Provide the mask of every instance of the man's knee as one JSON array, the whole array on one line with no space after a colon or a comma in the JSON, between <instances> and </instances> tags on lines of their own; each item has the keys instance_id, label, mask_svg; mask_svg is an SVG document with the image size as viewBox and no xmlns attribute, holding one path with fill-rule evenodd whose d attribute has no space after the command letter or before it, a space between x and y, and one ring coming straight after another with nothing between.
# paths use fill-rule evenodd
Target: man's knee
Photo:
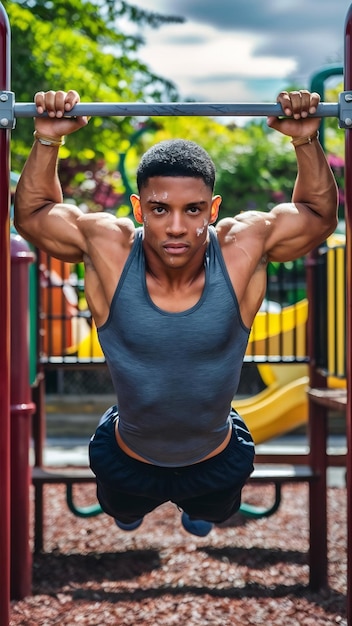
<instances>
[{"instance_id":1,"label":"man's knee","mask_svg":"<svg viewBox=\"0 0 352 626\"><path fill-rule=\"evenodd\" d=\"M103 511L114 518L119 520L124 523L131 523L143 517L148 513L149 513L162 503L146 497L122 492L107 488L98 481L97 482L97 497Z\"/></svg>"},{"instance_id":2,"label":"man's knee","mask_svg":"<svg viewBox=\"0 0 352 626\"><path fill-rule=\"evenodd\" d=\"M221 523L225 521L235 514L239 510L241 503L241 497L242 489L241 489L231 495L221 499L219 496L224 494L212 494L206 495L201 499L190 500L178 503L179 505L188 515L192 520L200 519L214 523Z\"/></svg>"}]
</instances>

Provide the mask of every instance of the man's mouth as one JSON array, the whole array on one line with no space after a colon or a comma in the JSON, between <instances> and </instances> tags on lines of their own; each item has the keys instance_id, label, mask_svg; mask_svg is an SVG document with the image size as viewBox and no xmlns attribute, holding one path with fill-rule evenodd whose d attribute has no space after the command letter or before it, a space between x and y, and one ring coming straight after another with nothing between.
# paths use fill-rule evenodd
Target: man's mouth
<instances>
[{"instance_id":1,"label":"man's mouth","mask_svg":"<svg viewBox=\"0 0 352 626\"><path fill-rule=\"evenodd\" d=\"M188 245L184 243L180 242L176 243L165 243L163 246L164 250L169 254L175 254L173 255L181 254L187 251L188 249Z\"/></svg>"}]
</instances>

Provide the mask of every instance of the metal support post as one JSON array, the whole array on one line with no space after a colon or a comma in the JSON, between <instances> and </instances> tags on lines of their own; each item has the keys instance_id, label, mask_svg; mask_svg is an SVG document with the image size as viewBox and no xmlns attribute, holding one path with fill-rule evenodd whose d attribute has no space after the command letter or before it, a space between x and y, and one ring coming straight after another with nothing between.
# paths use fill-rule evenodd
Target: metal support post
<instances>
[{"instance_id":1,"label":"metal support post","mask_svg":"<svg viewBox=\"0 0 352 626\"><path fill-rule=\"evenodd\" d=\"M35 256L24 239L18 235L11 235L11 352L10 405L11 479L11 587L10 591L11 599L22 599L31 594L32 578L32 559L30 545L30 506L29 497L31 481L31 470L29 462L29 455L31 432L31 417L35 406L31 401L31 392L29 378L29 264L34 261Z\"/></svg>"},{"instance_id":2,"label":"metal support post","mask_svg":"<svg viewBox=\"0 0 352 626\"><path fill-rule=\"evenodd\" d=\"M347 396L346 421L347 435L347 621L348 625L352 625L352 503L351 499L352 489L352 407L351 388L352 364L352 250L352 130L347 130L345 136L345 200L346 240L346 308L347 330L346 344ZM346 91L352 89L352 4L346 16L345 29L345 68L344 77L345 83L344 87Z\"/></svg>"},{"instance_id":3,"label":"metal support post","mask_svg":"<svg viewBox=\"0 0 352 626\"><path fill-rule=\"evenodd\" d=\"M10 187L10 142L9 131L5 130L0 132L0 234L0 378L0 492L1 512L0 535L0 626L8 626L10 619L10 338L10 248L9 225ZM10 88L10 28L7 16L2 4L0 2L0 89L5 90Z\"/></svg>"}]
</instances>

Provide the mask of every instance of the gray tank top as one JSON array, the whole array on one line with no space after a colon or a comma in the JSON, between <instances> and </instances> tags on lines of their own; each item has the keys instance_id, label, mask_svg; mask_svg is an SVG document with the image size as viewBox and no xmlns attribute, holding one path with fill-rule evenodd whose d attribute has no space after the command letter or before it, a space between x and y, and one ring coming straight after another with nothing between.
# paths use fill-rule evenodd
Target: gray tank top
<instances>
[{"instance_id":1,"label":"gray tank top","mask_svg":"<svg viewBox=\"0 0 352 626\"><path fill-rule=\"evenodd\" d=\"M135 240L112 301L108 319L97 331L117 395L118 403L120 436L131 449L155 465L171 467L190 465L202 459L222 443L228 430L231 402L236 392L250 330L242 322L236 296L229 278L214 227L209 227L210 238L205 258L205 286L200 300L191 308L182 312L172 313L162 310L152 302L147 290L142 228L136 230Z\"/></svg>"}]
</instances>

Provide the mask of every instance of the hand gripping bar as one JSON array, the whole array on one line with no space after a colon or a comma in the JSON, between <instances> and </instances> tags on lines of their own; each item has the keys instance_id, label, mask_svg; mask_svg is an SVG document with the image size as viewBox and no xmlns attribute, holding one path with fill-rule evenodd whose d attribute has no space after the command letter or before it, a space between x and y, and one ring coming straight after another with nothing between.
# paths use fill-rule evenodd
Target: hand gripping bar
<instances>
[{"instance_id":1,"label":"hand gripping bar","mask_svg":"<svg viewBox=\"0 0 352 626\"><path fill-rule=\"evenodd\" d=\"M174 116L207 116L211 117L242 116L283 116L281 105L277 103L202 103L198 102L166 103L119 103L91 102L91 103L78 103L65 117L71 117L83 115L92 116L139 117ZM16 103L13 92L4 91L0 93L0 128L14 128L17 118L40 117L33 103ZM328 103L322 102L318 105L316 114L311 117L338 117L340 128L347 128L352 127L352 92L344 92L340 94L339 103Z\"/></svg>"}]
</instances>

